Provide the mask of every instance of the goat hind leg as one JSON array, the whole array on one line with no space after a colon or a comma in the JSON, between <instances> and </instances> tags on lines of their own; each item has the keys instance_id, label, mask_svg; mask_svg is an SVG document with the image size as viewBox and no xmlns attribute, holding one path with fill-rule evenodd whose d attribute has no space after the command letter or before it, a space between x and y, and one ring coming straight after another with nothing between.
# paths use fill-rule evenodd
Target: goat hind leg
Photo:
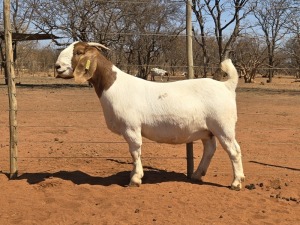
<instances>
[{"instance_id":1,"label":"goat hind leg","mask_svg":"<svg viewBox=\"0 0 300 225\"><path fill-rule=\"evenodd\" d=\"M232 165L234 176L233 183L232 181L231 188L233 190L240 190L242 187L242 183L245 179L242 162L242 156L239 144L237 142L234 138L230 139L224 138L219 138L220 142L223 147L228 154L230 158Z\"/></svg>"},{"instance_id":2,"label":"goat hind leg","mask_svg":"<svg viewBox=\"0 0 300 225\"><path fill-rule=\"evenodd\" d=\"M216 139L214 136L209 139L202 140L203 146L204 147L203 151L203 155L198 167L196 171L193 173L192 178L194 180L198 180L202 181L202 176L205 176L210 163L213 156L216 150Z\"/></svg>"}]
</instances>

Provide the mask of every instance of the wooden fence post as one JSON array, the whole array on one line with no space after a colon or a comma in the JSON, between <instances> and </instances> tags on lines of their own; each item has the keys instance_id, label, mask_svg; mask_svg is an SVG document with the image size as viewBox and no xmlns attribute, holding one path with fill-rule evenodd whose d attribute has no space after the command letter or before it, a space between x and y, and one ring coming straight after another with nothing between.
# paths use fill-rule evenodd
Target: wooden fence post
<instances>
[{"instance_id":1,"label":"wooden fence post","mask_svg":"<svg viewBox=\"0 0 300 225\"><path fill-rule=\"evenodd\" d=\"M12 38L12 33L10 19L10 0L3 0L4 20L5 44L6 55L5 56L6 61L5 64L6 68L5 72L7 72L8 86L9 108L9 116L10 138L10 174L9 176L11 180L17 177L17 171L18 173L17 166L17 119L16 121L17 110L16 87L14 82L15 78L13 59Z\"/></svg>"},{"instance_id":2,"label":"wooden fence post","mask_svg":"<svg viewBox=\"0 0 300 225\"><path fill-rule=\"evenodd\" d=\"M193 58L192 39L192 15L191 17L192 9L192 4L190 0L187 0L186 3L186 42L187 56L188 72L187 70L188 79L193 79L194 77ZM187 177L190 179L194 170L193 148L193 143L187 143L186 145L187 165Z\"/></svg>"}]
</instances>

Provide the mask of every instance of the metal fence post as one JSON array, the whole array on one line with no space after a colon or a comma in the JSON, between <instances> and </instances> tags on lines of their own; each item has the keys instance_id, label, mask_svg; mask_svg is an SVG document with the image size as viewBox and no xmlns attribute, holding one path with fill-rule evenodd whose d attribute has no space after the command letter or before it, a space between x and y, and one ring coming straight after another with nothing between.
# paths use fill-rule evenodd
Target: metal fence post
<instances>
[{"instance_id":1,"label":"metal fence post","mask_svg":"<svg viewBox=\"0 0 300 225\"><path fill-rule=\"evenodd\" d=\"M192 15L191 17L192 9L192 4L190 0L187 0L186 3L186 42L187 56L188 72L187 70L188 79L192 79L194 78L193 61L192 39ZM193 148L193 143L187 143L186 145L187 165L187 177L190 179L194 170Z\"/></svg>"}]
</instances>

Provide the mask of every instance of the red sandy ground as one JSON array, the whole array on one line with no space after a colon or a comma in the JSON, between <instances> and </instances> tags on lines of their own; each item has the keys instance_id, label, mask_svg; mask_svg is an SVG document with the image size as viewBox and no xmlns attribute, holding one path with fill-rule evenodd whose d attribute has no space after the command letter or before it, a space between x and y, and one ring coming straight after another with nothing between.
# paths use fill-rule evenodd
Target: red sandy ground
<instances>
[{"instance_id":1,"label":"red sandy ground","mask_svg":"<svg viewBox=\"0 0 300 225\"><path fill-rule=\"evenodd\" d=\"M294 80L274 79L274 84L243 84L242 79L237 94L238 114L237 139L242 149L246 179L242 191L233 191L228 188L232 180L232 171L229 158L219 145L203 184L191 182L186 177L185 145L174 145L158 144L144 139L142 159L145 171L142 187L137 188L126 187L132 167L130 155L126 144L122 138L113 134L106 128L100 104L92 88L55 85L19 86L17 91L18 99L18 131L19 135L18 150L18 163L19 175L16 180L8 180L9 165L8 100L6 87L0 84L0 224L152 224L299 224L300 218L300 105L300 83L290 83ZM197 141L194 145L195 168L198 164L202 153L202 143ZM45 78L52 82L52 78Z\"/></svg>"}]
</instances>

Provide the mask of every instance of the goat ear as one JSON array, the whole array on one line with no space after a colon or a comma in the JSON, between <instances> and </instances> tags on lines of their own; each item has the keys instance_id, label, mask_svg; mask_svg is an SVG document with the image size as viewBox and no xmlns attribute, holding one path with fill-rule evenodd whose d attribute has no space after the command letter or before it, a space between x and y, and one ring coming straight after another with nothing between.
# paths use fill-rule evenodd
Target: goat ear
<instances>
[{"instance_id":1,"label":"goat ear","mask_svg":"<svg viewBox=\"0 0 300 225\"><path fill-rule=\"evenodd\" d=\"M93 75L97 67L97 63L94 57L82 56L79 61L73 73L75 80L76 83L83 83L90 79Z\"/></svg>"}]
</instances>

